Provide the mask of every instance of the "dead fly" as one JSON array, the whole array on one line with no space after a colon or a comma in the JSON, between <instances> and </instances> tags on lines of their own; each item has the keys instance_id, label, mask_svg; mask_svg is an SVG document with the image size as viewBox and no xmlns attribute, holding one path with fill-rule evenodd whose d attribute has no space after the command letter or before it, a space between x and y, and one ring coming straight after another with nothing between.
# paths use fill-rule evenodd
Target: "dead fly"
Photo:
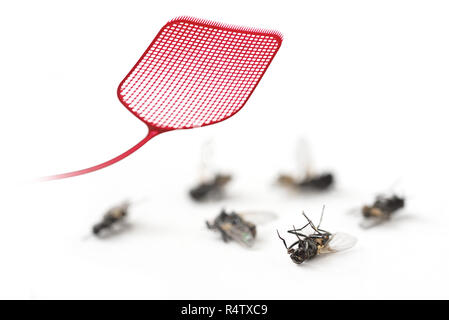
<instances>
[{"instance_id":1,"label":"dead fly","mask_svg":"<svg viewBox=\"0 0 449 320\"><path fill-rule=\"evenodd\" d=\"M232 179L232 175L226 174L216 173L212 174L210 169L213 165L211 164L213 156L213 141L209 141L203 144L201 152L200 183L196 186L189 190L189 194L192 199L196 201L217 200L223 198L225 188Z\"/></svg>"},{"instance_id":2,"label":"dead fly","mask_svg":"<svg viewBox=\"0 0 449 320\"><path fill-rule=\"evenodd\" d=\"M311 168L311 162L310 149L307 143L304 139L301 139L299 145L298 143L297 155L299 166L299 176L296 177L291 175L280 174L277 179L277 183L282 186L287 187L293 190L310 191L318 192L327 190L334 185L334 176L331 172L315 173Z\"/></svg>"},{"instance_id":3,"label":"dead fly","mask_svg":"<svg viewBox=\"0 0 449 320\"><path fill-rule=\"evenodd\" d=\"M226 185L230 182L232 178L230 175L216 174L212 180L202 182L202 183L191 189L189 193L192 199L196 201L201 201L215 199L219 199L223 197L224 189Z\"/></svg>"},{"instance_id":4,"label":"dead fly","mask_svg":"<svg viewBox=\"0 0 449 320\"><path fill-rule=\"evenodd\" d=\"M109 235L112 231L116 231L119 229L123 228L124 224L123 223L128 215L128 209L130 204L127 200L121 204L113 207L106 212L103 217L101 221L93 226L92 232L95 236L102 237L109 233Z\"/></svg>"},{"instance_id":5,"label":"dead fly","mask_svg":"<svg viewBox=\"0 0 449 320\"><path fill-rule=\"evenodd\" d=\"M223 208L219 215L211 222L207 221L206 222L207 227L212 230L216 230L220 232L224 243L233 240L245 246L250 247L254 245L256 237L256 225L253 223L248 221L246 217L251 217L260 222L262 217L265 221L277 218L274 214L265 212L257 212L242 214L238 214L233 211L227 212Z\"/></svg>"},{"instance_id":6,"label":"dead fly","mask_svg":"<svg viewBox=\"0 0 449 320\"><path fill-rule=\"evenodd\" d=\"M283 242L288 254L294 263L300 264L318 255L325 253L331 253L345 250L354 246L356 242L356 238L344 233L331 233L320 228L323 215L323 212L317 228L313 223L303 212L304 216L308 222L306 225L298 229L293 226L293 229L287 231L288 233L293 234L297 237L297 241L288 246L285 240L280 235L278 231L277 232L278 236ZM309 226L313 229L313 233L308 235L304 234L303 230Z\"/></svg>"},{"instance_id":7,"label":"dead fly","mask_svg":"<svg viewBox=\"0 0 449 320\"><path fill-rule=\"evenodd\" d=\"M381 195L377 196L373 204L363 206L361 210L364 218L365 218L361 225L362 227L367 228L374 226L383 222L390 219L392 215L405 206L405 197L400 197L394 194L390 196Z\"/></svg>"}]
</instances>

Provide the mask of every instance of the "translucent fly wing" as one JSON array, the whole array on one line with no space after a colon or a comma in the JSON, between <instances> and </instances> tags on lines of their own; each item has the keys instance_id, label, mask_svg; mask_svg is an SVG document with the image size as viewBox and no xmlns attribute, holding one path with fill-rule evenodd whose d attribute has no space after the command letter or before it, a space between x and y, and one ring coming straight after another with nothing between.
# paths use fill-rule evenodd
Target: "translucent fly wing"
<instances>
[{"instance_id":1,"label":"translucent fly wing","mask_svg":"<svg viewBox=\"0 0 449 320\"><path fill-rule=\"evenodd\" d=\"M214 143L213 139L208 139L210 140L205 141L201 147L201 152L200 173L200 177L201 181L206 181L212 179L214 175L213 173L215 169L214 158Z\"/></svg>"},{"instance_id":2,"label":"translucent fly wing","mask_svg":"<svg viewBox=\"0 0 449 320\"><path fill-rule=\"evenodd\" d=\"M383 217L372 217L368 218L363 218L363 220L359 224L361 228L365 229L369 229L373 227L377 226L383 223L388 220L389 220L389 218Z\"/></svg>"},{"instance_id":3,"label":"translucent fly wing","mask_svg":"<svg viewBox=\"0 0 449 320\"><path fill-rule=\"evenodd\" d=\"M359 206L355 206L348 209L346 213L349 215L361 215L362 213L362 207L364 206L360 205Z\"/></svg>"},{"instance_id":4,"label":"translucent fly wing","mask_svg":"<svg viewBox=\"0 0 449 320\"><path fill-rule=\"evenodd\" d=\"M277 219L278 217L274 212L266 211L245 211L238 214L246 220L253 223L257 225L262 225L268 223Z\"/></svg>"},{"instance_id":5,"label":"translucent fly wing","mask_svg":"<svg viewBox=\"0 0 449 320\"><path fill-rule=\"evenodd\" d=\"M313 169L312 166L312 160L311 149L309 144L305 138L300 138L298 141L296 149L296 158L298 170L298 175L299 173L300 177L305 177L311 174Z\"/></svg>"},{"instance_id":6,"label":"translucent fly wing","mask_svg":"<svg viewBox=\"0 0 449 320\"><path fill-rule=\"evenodd\" d=\"M322 249L321 249L320 253L330 253L343 251L351 248L356 244L357 240L356 238L348 234L339 232L332 235L331 238L326 246Z\"/></svg>"}]
</instances>

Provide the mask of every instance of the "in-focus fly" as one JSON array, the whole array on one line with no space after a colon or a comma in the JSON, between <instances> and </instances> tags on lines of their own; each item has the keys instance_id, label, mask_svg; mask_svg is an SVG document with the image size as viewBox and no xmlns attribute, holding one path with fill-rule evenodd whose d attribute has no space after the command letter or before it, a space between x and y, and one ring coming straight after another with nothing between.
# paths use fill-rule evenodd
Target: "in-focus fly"
<instances>
[{"instance_id":1,"label":"in-focus fly","mask_svg":"<svg viewBox=\"0 0 449 320\"><path fill-rule=\"evenodd\" d=\"M303 227L298 229L293 226L293 229L287 231L288 233L293 234L297 237L297 241L289 246L287 246L285 239L280 236L279 231L277 231L278 236L283 242L288 254L294 263L301 264L305 261L309 260L318 255L325 253L330 253L342 251L353 247L357 241L355 237L349 235L344 233L331 233L320 228L324 210L324 206L320 221L317 228L313 223L303 212L304 216L308 222ZM304 234L303 231L308 225L313 229L313 233L308 235Z\"/></svg>"}]
</instances>

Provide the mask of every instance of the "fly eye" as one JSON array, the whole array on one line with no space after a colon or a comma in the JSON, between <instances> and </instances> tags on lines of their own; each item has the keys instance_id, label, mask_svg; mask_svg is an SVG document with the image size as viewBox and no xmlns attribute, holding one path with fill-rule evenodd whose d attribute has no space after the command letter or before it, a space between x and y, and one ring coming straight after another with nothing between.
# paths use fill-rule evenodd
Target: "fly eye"
<instances>
[{"instance_id":1,"label":"fly eye","mask_svg":"<svg viewBox=\"0 0 449 320\"><path fill-rule=\"evenodd\" d=\"M294 255L302 260L304 260L306 256L306 254L304 250L302 249L304 248L299 248L295 250Z\"/></svg>"},{"instance_id":2,"label":"fly eye","mask_svg":"<svg viewBox=\"0 0 449 320\"><path fill-rule=\"evenodd\" d=\"M291 258L294 263L299 264L303 263L304 261L305 260L301 257L297 255L291 255Z\"/></svg>"}]
</instances>

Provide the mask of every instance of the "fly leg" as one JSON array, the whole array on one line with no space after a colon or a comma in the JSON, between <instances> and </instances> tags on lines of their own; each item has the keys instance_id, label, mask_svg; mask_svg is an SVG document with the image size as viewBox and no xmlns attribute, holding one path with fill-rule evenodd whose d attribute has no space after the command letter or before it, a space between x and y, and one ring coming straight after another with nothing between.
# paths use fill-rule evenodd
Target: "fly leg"
<instances>
[{"instance_id":1,"label":"fly leg","mask_svg":"<svg viewBox=\"0 0 449 320\"><path fill-rule=\"evenodd\" d=\"M323 205L320 219L317 229L319 230L321 225L324 213L325 207L325 205Z\"/></svg>"},{"instance_id":2,"label":"fly leg","mask_svg":"<svg viewBox=\"0 0 449 320\"><path fill-rule=\"evenodd\" d=\"M293 224L293 229L286 231L289 233L293 234L297 236L298 240L303 240L299 237L306 237L304 238L308 237L304 234L297 231L300 231L307 226L307 225L302 228L298 229L297 230Z\"/></svg>"},{"instance_id":3,"label":"fly leg","mask_svg":"<svg viewBox=\"0 0 449 320\"><path fill-rule=\"evenodd\" d=\"M299 231L301 231L305 228L310 225L309 221L307 224L302 227L298 229L297 230L294 226L292 230L288 230L287 232L295 234L294 232Z\"/></svg>"},{"instance_id":4,"label":"fly leg","mask_svg":"<svg viewBox=\"0 0 449 320\"><path fill-rule=\"evenodd\" d=\"M286 249L289 250L295 246L296 244L301 243L299 242L303 240L299 240L293 243L292 245L288 246L287 245L285 239L281 237L278 230L277 231L278 237L282 240Z\"/></svg>"},{"instance_id":5,"label":"fly leg","mask_svg":"<svg viewBox=\"0 0 449 320\"><path fill-rule=\"evenodd\" d=\"M226 242L228 242L230 239L225 232L222 231L221 233L223 241Z\"/></svg>"},{"instance_id":6,"label":"fly leg","mask_svg":"<svg viewBox=\"0 0 449 320\"><path fill-rule=\"evenodd\" d=\"M231 239L222 228L218 228L219 232L220 231L222 238L224 242L228 242Z\"/></svg>"},{"instance_id":7,"label":"fly leg","mask_svg":"<svg viewBox=\"0 0 449 320\"><path fill-rule=\"evenodd\" d=\"M313 223L306 215L304 212L302 213L305 218L306 218L313 230L319 234L321 234L321 232L319 230Z\"/></svg>"},{"instance_id":8,"label":"fly leg","mask_svg":"<svg viewBox=\"0 0 449 320\"><path fill-rule=\"evenodd\" d=\"M283 241L284 245L287 250L289 249L284 238L281 237L278 230L277 231L278 237Z\"/></svg>"},{"instance_id":9,"label":"fly leg","mask_svg":"<svg viewBox=\"0 0 449 320\"><path fill-rule=\"evenodd\" d=\"M309 225L311 223L308 223L301 228L297 229L293 226L293 229L292 230L288 230L287 232L293 234L297 236L298 238L298 240L302 240L299 238L300 236L306 238L308 237L305 234L298 232L301 231Z\"/></svg>"}]
</instances>

